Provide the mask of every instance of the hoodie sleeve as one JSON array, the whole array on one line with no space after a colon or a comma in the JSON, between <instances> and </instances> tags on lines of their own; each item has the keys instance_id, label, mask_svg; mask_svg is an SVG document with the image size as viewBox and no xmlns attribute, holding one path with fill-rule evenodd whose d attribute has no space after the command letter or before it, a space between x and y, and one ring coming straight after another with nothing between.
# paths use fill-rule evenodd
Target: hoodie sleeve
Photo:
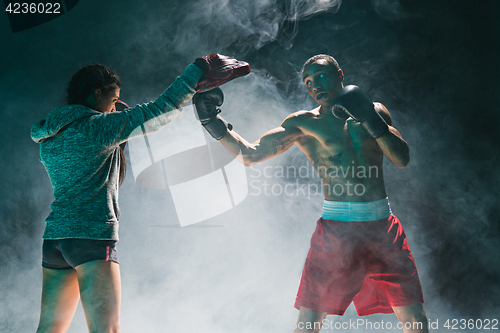
<instances>
[{"instance_id":1,"label":"hoodie sleeve","mask_svg":"<svg viewBox=\"0 0 500 333\"><path fill-rule=\"evenodd\" d=\"M93 136L99 144L109 146L120 144L134 137L155 132L165 126L180 114L185 103L192 99L195 92L195 88L199 79L204 74L196 65L190 64L185 70L155 101L139 105L125 110L121 112L102 113L92 116L85 126L89 135ZM147 121L149 126L145 126L146 132L137 129Z\"/></svg>"},{"instance_id":2,"label":"hoodie sleeve","mask_svg":"<svg viewBox=\"0 0 500 333\"><path fill-rule=\"evenodd\" d=\"M30 133L31 137L31 138L35 143L39 143L43 141L43 139L50 135L51 134L43 130L46 120L44 119L39 121L38 121L32 125Z\"/></svg>"}]
</instances>

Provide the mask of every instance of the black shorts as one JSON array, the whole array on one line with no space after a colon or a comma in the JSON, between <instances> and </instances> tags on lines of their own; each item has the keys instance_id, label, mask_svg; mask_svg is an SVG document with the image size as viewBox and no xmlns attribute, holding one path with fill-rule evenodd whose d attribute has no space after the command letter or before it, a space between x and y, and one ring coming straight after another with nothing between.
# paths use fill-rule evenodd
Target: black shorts
<instances>
[{"instance_id":1,"label":"black shorts","mask_svg":"<svg viewBox=\"0 0 500 333\"><path fill-rule=\"evenodd\" d=\"M49 269L72 269L82 264L97 260L113 261L119 264L116 246L116 241L112 240L102 240L76 239L45 240L43 241L42 258L42 266Z\"/></svg>"}]
</instances>

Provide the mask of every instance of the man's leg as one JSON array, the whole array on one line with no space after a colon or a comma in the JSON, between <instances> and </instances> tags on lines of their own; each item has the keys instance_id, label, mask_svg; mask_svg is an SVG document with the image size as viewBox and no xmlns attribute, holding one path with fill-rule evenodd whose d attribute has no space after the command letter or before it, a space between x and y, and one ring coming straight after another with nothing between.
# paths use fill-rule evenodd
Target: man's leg
<instances>
[{"instance_id":1,"label":"man's leg","mask_svg":"<svg viewBox=\"0 0 500 333\"><path fill-rule=\"evenodd\" d=\"M65 333L69 327L74 315L79 299L79 291L76 271L73 269L68 269L60 270L43 268L43 278L42 295L40 320L37 333Z\"/></svg>"},{"instance_id":2,"label":"man's leg","mask_svg":"<svg viewBox=\"0 0 500 333\"><path fill-rule=\"evenodd\" d=\"M119 266L116 262L101 260L97 260L82 264L76 267L80 289L80 295L90 333L120 333L120 308L121 284Z\"/></svg>"},{"instance_id":3,"label":"man's leg","mask_svg":"<svg viewBox=\"0 0 500 333\"><path fill-rule=\"evenodd\" d=\"M326 317L326 313L317 311L302 307L300 307L299 314L296 327L292 333L318 333L321 329L323 321Z\"/></svg>"},{"instance_id":4,"label":"man's leg","mask_svg":"<svg viewBox=\"0 0 500 333\"><path fill-rule=\"evenodd\" d=\"M392 307L398 319L402 324L404 333L428 333L428 324L427 317L423 308L422 304L416 304L414 305L399 307Z\"/></svg>"}]
</instances>

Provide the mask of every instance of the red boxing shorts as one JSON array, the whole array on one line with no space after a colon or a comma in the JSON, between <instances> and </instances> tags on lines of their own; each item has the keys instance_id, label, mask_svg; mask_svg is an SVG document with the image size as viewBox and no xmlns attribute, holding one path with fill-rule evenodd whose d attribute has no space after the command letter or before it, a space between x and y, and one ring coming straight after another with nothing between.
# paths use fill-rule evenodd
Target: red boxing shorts
<instances>
[{"instance_id":1,"label":"red boxing shorts","mask_svg":"<svg viewBox=\"0 0 500 333\"><path fill-rule=\"evenodd\" d=\"M378 313L393 313L392 306L405 306L424 303L422 289L413 257L400 221L391 213L387 199L367 203L351 203L335 202L334 204L344 206L330 211L324 207L322 217L317 222L317 226L311 240L311 247L304 268L295 304L296 309L303 307L328 314L343 315L350 303L354 302L358 315L362 316ZM371 212L375 212L376 220L361 221L367 206ZM323 219L327 217L338 216L337 220ZM325 201L325 206L331 206L329 202ZM346 216L352 220L346 222Z\"/></svg>"}]
</instances>

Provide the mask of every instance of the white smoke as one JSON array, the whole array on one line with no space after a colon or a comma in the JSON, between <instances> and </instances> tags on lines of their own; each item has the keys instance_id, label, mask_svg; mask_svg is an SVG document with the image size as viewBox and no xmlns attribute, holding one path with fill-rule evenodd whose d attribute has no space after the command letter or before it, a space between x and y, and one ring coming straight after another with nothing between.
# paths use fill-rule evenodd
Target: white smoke
<instances>
[{"instance_id":1,"label":"white smoke","mask_svg":"<svg viewBox=\"0 0 500 333\"><path fill-rule=\"evenodd\" d=\"M186 49L203 47L216 49L220 49L236 43L243 49L257 50L269 43L278 39L282 28L285 23L289 23L294 26L292 35L286 36L289 47L297 32L296 26L299 21L321 12L338 12L342 0L313 0L299 1L295 0L287 1L259 0L255 1L237 0L233 1L225 0L215 0L213 1L198 1L192 4L192 8L179 25L176 32L176 37L172 44L176 51L184 53Z\"/></svg>"}]
</instances>

